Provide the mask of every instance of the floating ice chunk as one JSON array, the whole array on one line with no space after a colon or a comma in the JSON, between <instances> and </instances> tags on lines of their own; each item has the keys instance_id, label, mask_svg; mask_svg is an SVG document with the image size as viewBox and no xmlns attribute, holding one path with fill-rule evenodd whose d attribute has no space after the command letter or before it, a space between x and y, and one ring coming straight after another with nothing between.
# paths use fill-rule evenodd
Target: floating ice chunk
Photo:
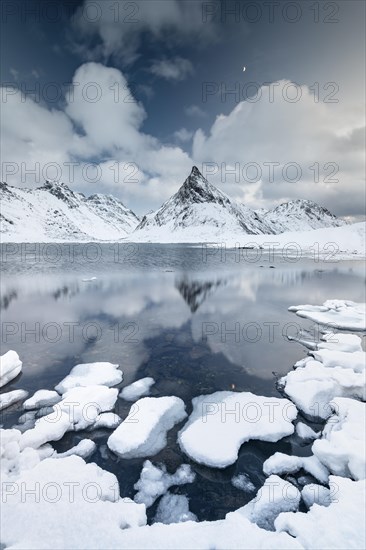
<instances>
[{"instance_id":1,"label":"floating ice chunk","mask_svg":"<svg viewBox=\"0 0 366 550\"><path fill-rule=\"evenodd\" d=\"M239 474L235 476L231 479L231 481L232 485L236 488L242 490L246 492L251 492L255 491L255 486L250 480L249 476L246 474Z\"/></svg>"},{"instance_id":2,"label":"floating ice chunk","mask_svg":"<svg viewBox=\"0 0 366 550\"><path fill-rule=\"evenodd\" d=\"M322 433L322 438L314 442L312 448L314 455L335 475L351 477L356 480L364 479L366 474L366 447L365 438L366 428L365 419L366 405L358 401L344 398L335 398L331 405L334 411L334 415L330 417Z\"/></svg>"},{"instance_id":3,"label":"floating ice chunk","mask_svg":"<svg viewBox=\"0 0 366 550\"><path fill-rule=\"evenodd\" d=\"M189 501L187 496L183 495L176 495L168 492L161 499L158 505L156 514L154 519L154 523L161 523L165 524L180 523L190 521L197 521L197 517L193 513L189 511Z\"/></svg>"},{"instance_id":4,"label":"floating ice chunk","mask_svg":"<svg viewBox=\"0 0 366 550\"><path fill-rule=\"evenodd\" d=\"M288 310L294 312L301 317L307 318L317 323L325 325L329 325L338 329L351 330L366 330L366 304L343 300L328 300L321 306L302 305L292 306Z\"/></svg>"},{"instance_id":5,"label":"floating ice chunk","mask_svg":"<svg viewBox=\"0 0 366 550\"><path fill-rule=\"evenodd\" d=\"M148 395L150 391L150 387L156 382L152 377L146 377L135 382L123 388L119 395L122 399L129 401L134 401L144 396Z\"/></svg>"},{"instance_id":6,"label":"floating ice chunk","mask_svg":"<svg viewBox=\"0 0 366 550\"><path fill-rule=\"evenodd\" d=\"M28 392L24 390L18 389L19 390L15 390L8 392L0 394L0 410L1 410L10 406L24 399L28 396Z\"/></svg>"},{"instance_id":7,"label":"floating ice chunk","mask_svg":"<svg viewBox=\"0 0 366 550\"><path fill-rule=\"evenodd\" d=\"M165 465L155 466L148 460L144 462L140 477L140 478L133 487L138 491L133 500L138 503L144 503L147 508L151 506L158 497L166 493L169 488L173 486L182 485L193 482L195 478L195 474L188 464L183 464L178 468L174 474L167 473Z\"/></svg>"},{"instance_id":8,"label":"floating ice chunk","mask_svg":"<svg viewBox=\"0 0 366 550\"><path fill-rule=\"evenodd\" d=\"M128 499L120 499L117 478L112 474L103 470L94 463L86 464L82 458L74 456L56 460L52 458L46 459L37 464L33 469L22 472L14 486L8 486L2 504L2 542L5 547L28 549L62 548L73 549L98 548L123 548L122 534L124 529L131 527L138 527L146 524L145 508ZM21 487L30 488L34 491L38 491L38 495L25 498Z\"/></svg>"},{"instance_id":9,"label":"floating ice chunk","mask_svg":"<svg viewBox=\"0 0 366 550\"><path fill-rule=\"evenodd\" d=\"M165 447L167 441L166 437L169 430L176 424L184 419L187 415L185 411L184 403L180 398L172 396L159 397L161 398L146 397L139 400L132 405L128 416L111 435L107 442L109 448L117 454L125 458L143 457L152 456L156 454Z\"/></svg>"},{"instance_id":10,"label":"floating ice chunk","mask_svg":"<svg viewBox=\"0 0 366 550\"><path fill-rule=\"evenodd\" d=\"M77 364L71 371L55 388L57 392L62 394L71 389L79 386L83 387L93 385L102 385L110 387L120 383L123 377L122 371L118 369L119 365L118 365L107 362L94 362L96 363Z\"/></svg>"},{"instance_id":11,"label":"floating ice chunk","mask_svg":"<svg viewBox=\"0 0 366 550\"><path fill-rule=\"evenodd\" d=\"M275 442L294 432L293 420L297 417L296 407L286 399L263 397L247 392L240 393L225 391L221 391L208 395L199 396L193 399L193 412L179 434L179 443L182 450L195 461L212 467L223 468L234 463L237 459L239 448L243 443L252 439Z\"/></svg>"},{"instance_id":12,"label":"floating ice chunk","mask_svg":"<svg viewBox=\"0 0 366 550\"><path fill-rule=\"evenodd\" d=\"M332 500L331 494L331 490L328 488L318 484L308 484L303 488L301 492L301 496L307 507L310 508L314 504L318 504L324 506L329 506Z\"/></svg>"},{"instance_id":13,"label":"floating ice chunk","mask_svg":"<svg viewBox=\"0 0 366 550\"><path fill-rule=\"evenodd\" d=\"M83 439L76 445L69 450L62 453L57 453L54 455L57 459L75 455L85 459L92 455L95 451L97 446L92 440L88 439Z\"/></svg>"},{"instance_id":14,"label":"floating ice chunk","mask_svg":"<svg viewBox=\"0 0 366 550\"><path fill-rule=\"evenodd\" d=\"M308 415L325 419L329 417L332 412L330 402L336 397L349 397L361 399L365 399L365 378L363 374L354 372L350 369L345 369L341 367L328 368L318 361L311 360L307 362L304 367L299 367L289 373L279 381L285 392L297 406L301 410Z\"/></svg>"},{"instance_id":15,"label":"floating ice chunk","mask_svg":"<svg viewBox=\"0 0 366 550\"><path fill-rule=\"evenodd\" d=\"M329 472L327 468L322 464L316 456L304 457L286 455L285 453L277 452L267 459L263 465L263 470L266 475L277 474L277 475L292 474L297 472L301 469L303 469L309 473L314 477L323 483L328 483Z\"/></svg>"},{"instance_id":16,"label":"floating ice chunk","mask_svg":"<svg viewBox=\"0 0 366 550\"><path fill-rule=\"evenodd\" d=\"M116 429L121 422L121 418L116 414L111 412L105 412L99 415L98 415L94 423L89 429L93 430L96 429L100 429L104 428L109 429Z\"/></svg>"},{"instance_id":17,"label":"floating ice chunk","mask_svg":"<svg viewBox=\"0 0 366 550\"><path fill-rule=\"evenodd\" d=\"M321 349L312 351L311 353L317 361L319 361L326 367L341 367L344 369L352 369L354 372L361 373L365 372L366 361L365 363L366 355L363 351L348 352L336 350Z\"/></svg>"},{"instance_id":18,"label":"floating ice chunk","mask_svg":"<svg viewBox=\"0 0 366 550\"><path fill-rule=\"evenodd\" d=\"M298 422L296 425L295 429L296 433L301 439L308 440L312 440L316 439L320 437L320 433L316 433L311 427L307 425L302 422Z\"/></svg>"},{"instance_id":19,"label":"floating ice chunk","mask_svg":"<svg viewBox=\"0 0 366 550\"><path fill-rule=\"evenodd\" d=\"M278 516L282 512L294 511L298 509L301 496L299 491L295 486L275 475L271 475L265 482L263 486L258 492L255 498L243 507L231 513L227 514L227 518L232 515L240 515L246 518L260 527L274 532L274 521Z\"/></svg>"},{"instance_id":20,"label":"floating ice chunk","mask_svg":"<svg viewBox=\"0 0 366 550\"><path fill-rule=\"evenodd\" d=\"M48 390L42 389L35 392L33 396L26 400L23 405L24 409L28 410L42 408L42 407L51 406L57 403L61 400L61 396L55 391Z\"/></svg>"},{"instance_id":21,"label":"floating ice chunk","mask_svg":"<svg viewBox=\"0 0 366 550\"><path fill-rule=\"evenodd\" d=\"M85 282L91 282L97 280L97 277L95 276L93 276L89 278L83 278L82 281Z\"/></svg>"},{"instance_id":22,"label":"floating ice chunk","mask_svg":"<svg viewBox=\"0 0 366 550\"><path fill-rule=\"evenodd\" d=\"M65 393L62 400L54 406L53 412L37 420L33 429L27 431L22 435L21 444L21 448L32 447L36 448L49 441L56 441L62 438L67 431L76 430L82 430L94 425L98 418L100 413L108 411L113 408L118 396L118 389L95 385L86 387L76 387L70 390Z\"/></svg>"},{"instance_id":23,"label":"floating ice chunk","mask_svg":"<svg viewBox=\"0 0 366 550\"><path fill-rule=\"evenodd\" d=\"M283 513L275 521L276 531L287 532L296 538L298 542L302 544L304 548L315 549L362 549L366 547L365 532L366 534L364 509L365 495L365 481L356 482L345 478L330 476L330 485L336 488L334 499L328 506L314 504L307 513Z\"/></svg>"},{"instance_id":24,"label":"floating ice chunk","mask_svg":"<svg viewBox=\"0 0 366 550\"><path fill-rule=\"evenodd\" d=\"M22 363L19 358L18 354L14 350L10 350L0 357L0 388L15 378L19 374L22 369Z\"/></svg>"}]
</instances>

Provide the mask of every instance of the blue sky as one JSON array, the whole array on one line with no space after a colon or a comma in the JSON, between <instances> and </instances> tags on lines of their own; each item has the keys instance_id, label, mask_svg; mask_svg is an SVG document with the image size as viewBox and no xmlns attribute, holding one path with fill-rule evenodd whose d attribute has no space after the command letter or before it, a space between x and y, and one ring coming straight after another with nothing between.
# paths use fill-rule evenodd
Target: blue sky
<instances>
[{"instance_id":1,"label":"blue sky","mask_svg":"<svg viewBox=\"0 0 366 550\"><path fill-rule=\"evenodd\" d=\"M156 208L181 186L192 164L197 164L212 182L230 195L254 208L268 207L292 198L309 198L322 204L337 214L358 219L363 214L364 204L364 34L365 3L358 1L325 2L247 1L156 0L116 1L3 0L2 5L2 178L15 185L30 186L41 185L43 176L59 177L73 188L84 193L102 192L115 194L139 214Z\"/></svg>"}]
</instances>

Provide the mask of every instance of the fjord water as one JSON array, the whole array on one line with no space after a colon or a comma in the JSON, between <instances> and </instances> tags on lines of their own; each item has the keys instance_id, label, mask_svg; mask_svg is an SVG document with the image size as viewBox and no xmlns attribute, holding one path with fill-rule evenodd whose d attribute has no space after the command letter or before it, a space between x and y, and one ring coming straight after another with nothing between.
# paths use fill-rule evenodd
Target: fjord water
<instances>
[{"instance_id":1,"label":"fjord water","mask_svg":"<svg viewBox=\"0 0 366 550\"><path fill-rule=\"evenodd\" d=\"M123 386L143 377L152 376L156 382L151 391L152 396L175 395L184 399L189 414L193 397L221 390L249 391L263 396L279 396L275 381L290 370L295 362L307 353L303 346L288 339L304 329L317 339L319 327L286 311L290 305L323 303L327 299L338 298L365 301L364 272L361 261L318 261L301 258L297 260L250 251L226 250L204 246L107 244L53 245L3 245L2 247L1 305L2 354L12 348L17 351L23 363L23 373L1 391L23 388L32 393L39 389L52 389L76 364L97 361L109 361L120 365L124 374ZM219 518L249 501L255 495L234 488L230 482L233 475L245 472L257 488L263 484L262 463L276 451L292 454L310 455L310 447L293 436L274 444L251 442L243 445L236 464L222 471L197 465L184 456L176 443L176 435L183 423L169 433L167 447L151 460L165 463L170 472L184 462L190 463L197 474L195 483L170 490L190 496L190 509L201 520ZM134 496L133 484L138 480L144 459L123 460L118 458L105 447L110 430L70 433L54 445L59 451L67 449L84 437L94 439L99 449L90 459L118 476L122 496ZM15 425L22 412L18 406L3 411L1 422L6 428ZM123 419L127 416L131 404L119 399L115 410ZM157 503L148 511L151 519L154 515Z\"/></svg>"}]
</instances>

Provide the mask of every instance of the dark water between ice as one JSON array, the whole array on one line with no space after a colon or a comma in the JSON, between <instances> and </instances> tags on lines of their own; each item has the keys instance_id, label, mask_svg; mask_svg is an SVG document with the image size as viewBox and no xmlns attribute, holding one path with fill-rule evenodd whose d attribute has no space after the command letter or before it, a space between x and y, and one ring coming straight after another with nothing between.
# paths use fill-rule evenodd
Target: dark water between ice
<instances>
[{"instance_id":1,"label":"dark water between ice","mask_svg":"<svg viewBox=\"0 0 366 550\"><path fill-rule=\"evenodd\" d=\"M183 398L190 413L192 397L221 390L249 391L266 396L277 396L276 379L287 372L306 352L302 345L288 341L286 335L295 336L301 328L316 332L317 326L286 311L289 306L303 303L320 304L327 299L336 298L365 301L364 274L361 262L316 262L312 260L284 261L282 257L270 258L264 251L260 258L248 251L236 252L167 245L2 245L1 304L2 352L15 349L23 360L23 373L1 391L23 388L32 393L40 388L51 389L78 363L105 361L120 364L124 374L123 386L143 377L151 376L156 380L151 396L175 395ZM195 483L170 490L190 496L190 509L201 519L217 519L249 501L254 495L234 488L230 481L234 474L247 473L257 488L263 484L262 463L277 450L291 454L310 454L310 445L302 445L295 435L275 444L253 442L242 445L237 463L222 471L197 465L184 456L176 443L177 426L169 435L167 447L151 461L165 463L170 472L184 462L190 463L197 474ZM54 445L59 450L66 450L84 437L93 438L99 449L90 459L118 476L122 496L134 496L133 486L139 476L144 459L120 460L107 449L106 444L110 431L102 431L70 433ZM7 427L14 425L22 412L15 406L3 412L2 423ZM123 418L127 416L130 405L118 398L116 410ZM154 516L156 505L149 510L150 518ZM82 281L97 276L95 281Z\"/></svg>"}]
</instances>

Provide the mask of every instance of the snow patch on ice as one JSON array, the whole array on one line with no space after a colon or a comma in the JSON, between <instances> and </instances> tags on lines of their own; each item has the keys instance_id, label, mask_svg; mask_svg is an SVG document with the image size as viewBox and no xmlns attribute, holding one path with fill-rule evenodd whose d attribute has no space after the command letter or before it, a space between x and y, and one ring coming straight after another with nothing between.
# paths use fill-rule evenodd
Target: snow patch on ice
<instances>
[{"instance_id":1,"label":"snow patch on ice","mask_svg":"<svg viewBox=\"0 0 366 550\"><path fill-rule=\"evenodd\" d=\"M19 358L18 354L14 350L10 350L0 357L0 387L5 385L12 380L21 372L22 368L22 363Z\"/></svg>"},{"instance_id":2,"label":"snow patch on ice","mask_svg":"<svg viewBox=\"0 0 366 550\"><path fill-rule=\"evenodd\" d=\"M151 386L156 382L152 377L146 377L135 382L123 388L119 395L122 399L129 401L135 401L140 398L149 394Z\"/></svg>"}]
</instances>

